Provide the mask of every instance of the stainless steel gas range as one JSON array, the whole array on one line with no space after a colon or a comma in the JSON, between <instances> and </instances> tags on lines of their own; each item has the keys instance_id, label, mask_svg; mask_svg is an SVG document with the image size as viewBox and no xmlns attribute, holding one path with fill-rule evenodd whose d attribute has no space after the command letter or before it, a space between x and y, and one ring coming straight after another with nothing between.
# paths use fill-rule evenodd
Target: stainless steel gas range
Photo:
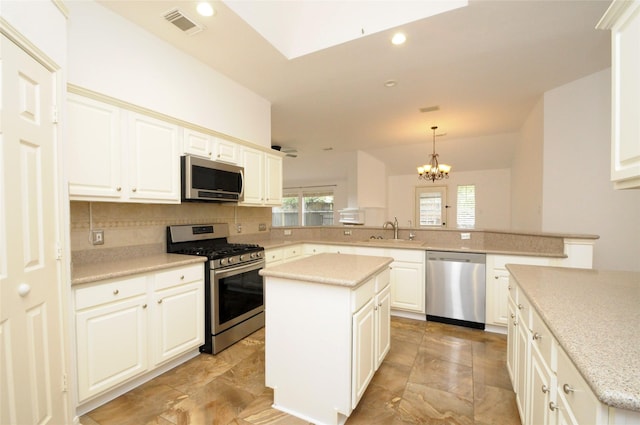
<instances>
[{"instance_id":1,"label":"stainless steel gas range","mask_svg":"<svg viewBox=\"0 0 640 425\"><path fill-rule=\"evenodd\" d=\"M228 243L229 229L228 224L216 224L199 225L179 225L167 227L167 253L206 256L209 261L205 262L205 343L199 351L216 354L264 326L264 291L263 280L258 271L264 267L264 248L257 245Z\"/></svg>"}]
</instances>

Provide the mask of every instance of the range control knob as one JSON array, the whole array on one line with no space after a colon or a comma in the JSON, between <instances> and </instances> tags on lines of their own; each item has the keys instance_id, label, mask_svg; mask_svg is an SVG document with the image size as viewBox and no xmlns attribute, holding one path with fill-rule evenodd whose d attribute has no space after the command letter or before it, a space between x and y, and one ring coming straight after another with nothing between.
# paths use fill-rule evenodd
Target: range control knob
<instances>
[{"instance_id":1,"label":"range control knob","mask_svg":"<svg viewBox=\"0 0 640 425\"><path fill-rule=\"evenodd\" d=\"M256 253L251 253L250 256L250 258L254 259L255 257L256 259Z\"/></svg>"},{"instance_id":2,"label":"range control knob","mask_svg":"<svg viewBox=\"0 0 640 425\"><path fill-rule=\"evenodd\" d=\"M260 258L263 256L263 252L262 251L258 251L260 252L257 252L257 257Z\"/></svg>"},{"instance_id":3,"label":"range control knob","mask_svg":"<svg viewBox=\"0 0 640 425\"><path fill-rule=\"evenodd\" d=\"M244 261L245 260L245 256L244 255L240 255L239 259L240 261Z\"/></svg>"},{"instance_id":4,"label":"range control knob","mask_svg":"<svg viewBox=\"0 0 640 425\"><path fill-rule=\"evenodd\" d=\"M225 259L221 259L220 261L220 265L225 265L227 262L227 260Z\"/></svg>"},{"instance_id":5,"label":"range control knob","mask_svg":"<svg viewBox=\"0 0 640 425\"><path fill-rule=\"evenodd\" d=\"M230 257L228 260L229 265L230 264L234 262L235 261L234 257Z\"/></svg>"}]
</instances>

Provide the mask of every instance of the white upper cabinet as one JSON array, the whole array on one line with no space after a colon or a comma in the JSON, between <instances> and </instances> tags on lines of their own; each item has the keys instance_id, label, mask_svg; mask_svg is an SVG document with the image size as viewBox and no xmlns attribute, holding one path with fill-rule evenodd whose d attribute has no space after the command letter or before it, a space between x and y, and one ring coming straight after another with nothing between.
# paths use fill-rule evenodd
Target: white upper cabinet
<instances>
[{"instance_id":1,"label":"white upper cabinet","mask_svg":"<svg viewBox=\"0 0 640 425\"><path fill-rule=\"evenodd\" d=\"M244 200L240 205L250 206L251 205L263 206L280 205L282 201L282 157L266 153L259 150L243 146L240 150L241 161L240 165L244 167Z\"/></svg>"},{"instance_id":2,"label":"white upper cabinet","mask_svg":"<svg viewBox=\"0 0 640 425\"><path fill-rule=\"evenodd\" d=\"M598 24L597 28L611 30L612 48L612 121L611 178L616 189L640 188L640 121L637 114L640 109L640 48L640 1L622 1L614 0L607 11Z\"/></svg>"},{"instance_id":3,"label":"white upper cabinet","mask_svg":"<svg viewBox=\"0 0 640 425\"><path fill-rule=\"evenodd\" d=\"M69 148L68 152L69 174L69 191L72 200L160 203L180 203L180 171L179 167L180 139L179 126L95 100L72 94L68 94L68 108Z\"/></svg>"},{"instance_id":4,"label":"white upper cabinet","mask_svg":"<svg viewBox=\"0 0 640 425\"><path fill-rule=\"evenodd\" d=\"M183 153L194 155L211 160L237 165L240 159L240 152L239 145L233 142L215 137L211 135L185 128L183 131Z\"/></svg>"}]
</instances>

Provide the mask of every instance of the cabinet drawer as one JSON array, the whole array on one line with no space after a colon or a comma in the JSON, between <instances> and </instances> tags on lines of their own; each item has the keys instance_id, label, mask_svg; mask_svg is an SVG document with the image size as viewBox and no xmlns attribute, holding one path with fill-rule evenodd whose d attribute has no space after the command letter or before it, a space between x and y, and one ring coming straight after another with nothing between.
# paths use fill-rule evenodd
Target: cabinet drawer
<instances>
[{"instance_id":1,"label":"cabinet drawer","mask_svg":"<svg viewBox=\"0 0 640 425\"><path fill-rule=\"evenodd\" d=\"M590 424L603 423L602 406L595 396L586 382L582 377L566 354L562 349L558 349L557 379L558 385L558 394L565 399L570 410L579 424Z\"/></svg>"},{"instance_id":2,"label":"cabinet drawer","mask_svg":"<svg viewBox=\"0 0 640 425\"><path fill-rule=\"evenodd\" d=\"M517 313L519 317L519 323L527 327L527 329L531 330L531 306L526 296L518 286L517 288L516 303Z\"/></svg>"},{"instance_id":3,"label":"cabinet drawer","mask_svg":"<svg viewBox=\"0 0 640 425\"><path fill-rule=\"evenodd\" d=\"M356 289L352 295L352 312L356 312L370 300L375 294L375 282L376 278L373 277L361 285Z\"/></svg>"},{"instance_id":4,"label":"cabinet drawer","mask_svg":"<svg viewBox=\"0 0 640 425\"><path fill-rule=\"evenodd\" d=\"M279 248L274 248L276 249L269 249L265 251L265 259L267 266L270 262L274 262L281 261L283 258L283 249Z\"/></svg>"},{"instance_id":5,"label":"cabinet drawer","mask_svg":"<svg viewBox=\"0 0 640 425\"><path fill-rule=\"evenodd\" d=\"M426 258L425 251L421 250L403 249L388 249L386 252L386 256L392 257L394 260L399 261L407 262L424 263Z\"/></svg>"},{"instance_id":6,"label":"cabinet drawer","mask_svg":"<svg viewBox=\"0 0 640 425\"><path fill-rule=\"evenodd\" d=\"M162 272L158 272L155 276L155 289L158 290L200 280L204 280L204 267L201 263L191 266L172 269L167 270Z\"/></svg>"},{"instance_id":7,"label":"cabinet drawer","mask_svg":"<svg viewBox=\"0 0 640 425\"><path fill-rule=\"evenodd\" d=\"M108 280L88 287L79 288L75 290L75 309L79 310L121 300L146 293L147 289L147 275L140 275L128 278Z\"/></svg>"},{"instance_id":8,"label":"cabinet drawer","mask_svg":"<svg viewBox=\"0 0 640 425\"><path fill-rule=\"evenodd\" d=\"M389 267L378 274L375 279L375 287L374 289L376 294L380 292L383 289L390 284L390 271Z\"/></svg>"},{"instance_id":9,"label":"cabinet drawer","mask_svg":"<svg viewBox=\"0 0 640 425\"><path fill-rule=\"evenodd\" d=\"M283 248L283 254L285 259L290 259L301 255L302 253L302 249L300 245L294 245L296 246L291 246Z\"/></svg>"},{"instance_id":10,"label":"cabinet drawer","mask_svg":"<svg viewBox=\"0 0 640 425\"><path fill-rule=\"evenodd\" d=\"M557 369L556 360L554 354L556 344L555 339L545 324L536 311L532 311L532 344L537 347L543 359L547 365L554 373Z\"/></svg>"}]
</instances>

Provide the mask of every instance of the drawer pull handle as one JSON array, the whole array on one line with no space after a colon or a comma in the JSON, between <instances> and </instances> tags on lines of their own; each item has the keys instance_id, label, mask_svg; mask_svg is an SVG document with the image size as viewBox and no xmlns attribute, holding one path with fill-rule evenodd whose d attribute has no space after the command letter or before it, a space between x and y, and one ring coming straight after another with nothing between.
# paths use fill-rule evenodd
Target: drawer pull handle
<instances>
[{"instance_id":1,"label":"drawer pull handle","mask_svg":"<svg viewBox=\"0 0 640 425\"><path fill-rule=\"evenodd\" d=\"M532 337L533 341L542 339L542 335L536 332L535 332Z\"/></svg>"},{"instance_id":2,"label":"drawer pull handle","mask_svg":"<svg viewBox=\"0 0 640 425\"><path fill-rule=\"evenodd\" d=\"M547 386L543 384L541 388L541 389L543 393L548 393L550 391L548 386L547 388Z\"/></svg>"},{"instance_id":3,"label":"drawer pull handle","mask_svg":"<svg viewBox=\"0 0 640 425\"><path fill-rule=\"evenodd\" d=\"M549 405L549 409L552 411L558 410L559 409L558 404L557 406L554 402L550 402Z\"/></svg>"},{"instance_id":4,"label":"drawer pull handle","mask_svg":"<svg viewBox=\"0 0 640 425\"><path fill-rule=\"evenodd\" d=\"M563 387L563 391L567 394L569 394L575 391L575 389L568 384L564 384Z\"/></svg>"},{"instance_id":5,"label":"drawer pull handle","mask_svg":"<svg viewBox=\"0 0 640 425\"><path fill-rule=\"evenodd\" d=\"M117 289L116 288L113 292L114 295L118 295L119 294L119 290Z\"/></svg>"}]
</instances>

